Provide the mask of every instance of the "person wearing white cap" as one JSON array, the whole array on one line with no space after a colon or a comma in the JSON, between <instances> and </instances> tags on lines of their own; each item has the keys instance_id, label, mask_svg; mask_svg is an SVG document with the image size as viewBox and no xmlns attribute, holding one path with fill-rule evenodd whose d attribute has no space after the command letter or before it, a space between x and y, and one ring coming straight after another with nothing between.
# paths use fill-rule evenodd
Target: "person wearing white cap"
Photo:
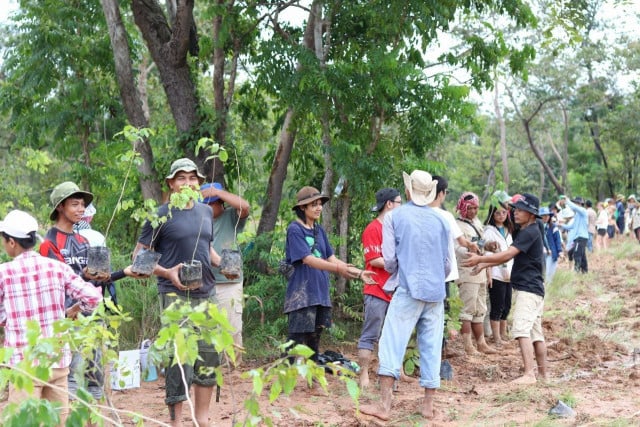
<instances>
[{"instance_id":1,"label":"person wearing white cap","mask_svg":"<svg viewBox=\"0 0 640 427\"><path fill-rule=\"evenodd\" d=\"M78 300L81 308L88 311L95 309L103 299L100 290L87 283L66 264L40 255L33 250L36 243L37 221L28 213L18 210L12 210L0 224L0 232L4 249L13 260L0 265L0 323L4 328L4 348L15 349L9 361L9 366L17 366L24 358L24 350L27 345L27 339L25 325L28 320L38 322L43 338L55 337L54 322L65 318L65 295ZM71 353L69 347L65 346L60 359L52 363L50 377L45 381L35 381L34 390L18 389L11 383L9 391L9 402L19 404L28 397L40 398L60 403L60 425L64 425L69 411L67 385L67 378L71 361Z\"/></svg>"},{"instance_id":2,"label":"person wearing white cap","mask_svg":"<svg viewBox=\"0 0 640 427\"><path fill-rule=\"evenodd\" d=\"M416 336L420 357L420 386L426 390L420 411L423 417L431 420L434 416L434 398L436 390L440 385L441 355L444 327L445 278L451 272L452 260L449 252L450 234L448 221L428 205L435 200L437 193L437 183L428 172L415 170L409 175L403 172L407 202L385 217L383 227L382 252L386 271L398 274L399 284L389 305L379 344L379 366L380 400L378 404L362 405L359 411L386 421L391 415L393 382L400 378L403 357L414 327L418 330Z\"/></svg>"}]
</instances>

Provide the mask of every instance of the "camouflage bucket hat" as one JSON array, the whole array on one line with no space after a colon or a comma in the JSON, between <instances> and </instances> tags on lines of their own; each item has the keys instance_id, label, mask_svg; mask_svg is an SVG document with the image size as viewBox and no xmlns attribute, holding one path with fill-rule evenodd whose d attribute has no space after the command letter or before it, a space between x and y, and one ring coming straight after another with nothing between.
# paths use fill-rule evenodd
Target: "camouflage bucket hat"
<instances>
[{"instance_id":1,"label":"camouflage bucket hat","mask_svg":"<svg viewBox=\"0 0 640 427\"><path fill-rule=\"evenodd\" d=\"M50 199L52 207L52 210L49 216L50 220L55 221L57 217L57 208L63 201L71 196L76 195L83 198L86 206L90 204L93 199L93 194L82 190L73 182L63 182L54 188L50 195Z\"/></svg>"},{"instance_id":2,"label":"camouflage bucket hat","mask_svg":"<svg viewBox=\"0 0 640 427\"><path fill-rule=\"evenodd\" d=\"M174 161L171 165L170 172L165 179L173 179L178 172L182 171L187 172L191 172L195 171L197 175L201 180L205 179L204 175L202 175L198 169L196 164L191 160L187 158L181 158Z\"/></svg>"}]
</instances>

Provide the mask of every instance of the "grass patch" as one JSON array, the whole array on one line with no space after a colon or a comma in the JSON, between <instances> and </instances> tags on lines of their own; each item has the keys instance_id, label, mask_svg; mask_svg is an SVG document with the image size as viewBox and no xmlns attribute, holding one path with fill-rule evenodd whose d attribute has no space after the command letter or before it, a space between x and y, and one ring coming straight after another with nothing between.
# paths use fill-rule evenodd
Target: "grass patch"
<instances>
[{"instance_id":1,"label":"grass patch","mask_svg":"<svg viewBox=\"0 0 640 427\"><path fill-rule=\"evenodd\" d=\"M542 390L532 387L516 390L511 391L504 393L495 395L492 400L497 404L502 405L512 403L534 403L539 401L543 399L543 395Z\"/></svg>"},{"instance_id":2,"label":"grass patch","mask_svg":"<svg viewBox=\"0 0 640 427\"><path fill-rule=\"evenodd\" d=\"M575 408L577 404L577 399L573 393L569 390L568 390L564 392L558 398L568 406L572 408Z\"/></svg>"},{"instance_id":3,"label":"grass patch","mask_svg":"<svg viewBox=\"0 0 640 427\"><path fill-rule=\"evenodd\" d=\"M624 242L618 245L611 247L609 251L616 260L636 258L640 255L640 246L635 241L625 240Z\"/></svg>"},{"instance_id":4,"label":"grass patch","mask_svg":"<svg viewBox=\"0 0 640 427\"><path fill-rule=\"evenodd\" d=\"M551 283L546 285L545 294L545 298L553 302L565 300L574 300L577 294L576 277L575 272L568 270L560 270L559 268L556 272Z\"/></svg>"},{"instance_id":5,"label":"grass patch","mask_svg":"<svg viewBox=\"0 0 640 427\"><path fill-rule=\"evenodd\" d=\"M615 298L609 302L606 317L606 322L610 323L619 320L622 316L624 312L624 301L619 298Z\"/></svg>"}]
</instances>

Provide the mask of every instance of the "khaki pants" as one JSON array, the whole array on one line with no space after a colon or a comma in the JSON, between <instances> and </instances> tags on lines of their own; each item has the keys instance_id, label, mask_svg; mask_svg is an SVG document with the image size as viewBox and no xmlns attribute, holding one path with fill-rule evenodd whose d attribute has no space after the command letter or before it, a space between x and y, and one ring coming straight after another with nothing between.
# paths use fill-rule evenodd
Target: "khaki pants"
<instances>
[{"instance_id":1,"label":"khaki pants","mask_svg":"<svg viewBox=\"0 0 640 427\"><path fill-rule=\"evenodd\" d=\"M21 404L26 398L33 397L39 399L45 399L54 402L61 402L60 425L64 425L69 412L69 404L67 379L69 372L69 368L53 368L51 377L47 383L34 383L34 391L30 393L23 389L18 390L12 385L10 385L9 392L9 403Z\"/></svg>"},{"instance_id":2,"label":"khaki pants","mask_svg":"<svg viewBox=\"0 0 640 427\"><path fill-rule=\"evenodd\" d=\"M243 286L243 282L237 282L233 283L222 283L216 284L215 289L216 291L215 298L219 308L227 310L227 317L232 327L234 328L233 337L235 345L241 348L243 347L242 331L243 323L243 318L242 320L244 301Z\"/></svg>"}]
</instances>

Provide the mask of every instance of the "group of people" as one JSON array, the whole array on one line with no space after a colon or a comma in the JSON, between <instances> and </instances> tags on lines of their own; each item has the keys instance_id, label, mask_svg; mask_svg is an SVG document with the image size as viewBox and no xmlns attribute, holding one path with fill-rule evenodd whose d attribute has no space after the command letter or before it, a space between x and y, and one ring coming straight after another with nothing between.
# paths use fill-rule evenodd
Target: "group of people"
<instances>
[{"instance_id":1,"label":"group of people","mask_svg":"<svg viewBox=\"0 0 640 427\"><path fill-rule=\"evenodd\" d=\"M420 385L425 391L421 412L425 418L434 418L434 393L440 385L440 370L445 328L445 300L451 283L456 282L464 305L460 318L466 351L470 354L496 353L484 339L483 322L486 310L486 288L491 283L491 327L496 345L507 339L506 319L511 308L512 288L515 304L511 336L519 341L524 367L523 375L514 381L520 384L531 384L547 376L546 348L541 323L544 300L543 258L544 252L542 222L538 223L539 200L529 193L515 198L503 198L493 205L485 226L476 218L479 205L478 196L464 192L457 204L458 218L441 208L449 191L446 178L415 169L410 175L403 172L405 204L400 192L390 187L376 192L375 219L369 223L362 234L365 269L361 270L336 258L323 230L317 222L328 198L313 187L305 187L298 192L295 210L298 218L287 227L286 261L294 266L294 271L288 280L285 307L289 322L289 339L296 343L307 344L317 355L320 334L331 322L328 271L349 278L364 279L364 321L358 345L358 358L361 367L360 386L369 386L369 368L377 342L379 363L378 372L381 398L379 404L360 406L360 412L385 420L390 419L393 384L402 378L405 350L415 327L420 359Z\"/></svg>"},{"instance_id":2,"label":"group of people","mask_svg":"<svg viewBox=\"0 0 640 427\"><path fill-rule=\"evenodd\" d=\"M577 272L588 272L586 252L592 234L589 230L589 203L578 197L570 200L563 197L549 208L540 208L539 200L531 194L509 196L503 192L495 193L485 222L478 220L479 198L472 192L464 192L456 203L457 218L442 207L449 190L446 178L415 169L410 175L403 172L405 204L398 190L388 187L376 192L375 217L362 233L365 266L364 270L338 259L319 220L328 197L309 185L299 190L293 209L297 218L287 226L286 260L293 268L287 283L284 311L288 318L288 337L291 342L308 346L317 360L322 332L331 325L330 273L364 282L364 319L357 355L361 366L360 386L369 386L369 369L377 343L381 400L378 405L362 405L361 411L384 420L390 418L393 383L403 376L403 356L415 326L420 357L420 386L426 390L421 413L428 418L434 417L433 397L440 384L440 366L444 341L445 301L454 282L464 305L460 316L465 353L471 355L496 352L485 340L484 320L487 312L494 345L499 348L508 337L506 321L514 302L511 337L518 341L525 371L515 382L529 385L547 376L546 348L541 326L545 281L552 275L562 250L561 229L568 233ZM69 181L56 186L51 193L51 227L36 254L38 223L29 213L13 210L0 223L3 246L13 260L0 266L0 321L5 328L5 347L16 348L10 363L19 363L26 343L25 320L38 320L44 337L53 337L53 321L83 313L90 314L106 295L115 300L113 282L124 277L145 278L128 267L109 274L97 274L86 269L90 241L76 230L86 227L93 195ZM159 297L163 310L179 300L195 306L203 302L224 306L235 330L234 344L242 349L243 274L227 277L219 270L222 251L237 249L236 237L243 229L250 211L248 201L225 190L220 183L207 183L193 161L184 158L174 161L165 180L172 194L199 188L202 197L178 209L165 202L156 213L168 219L158 228L145 221L133 255L145 248L162 254L152 273L157 276ZM212 345L199 341L199 360L192 366L171 364L166 370L165 400L173 427L182 425L182 405L193 388L197 424L208 425L208 409L216 379L209 368L219 366L220 360ZM50 383L36 386L35 396L62 402L61 424L68 413L68 396L73 397L78 387L85 387L97 400L102 397L104 377L95 369L78 372L78 356L67 350L54 367ZM190 289L181 282L179 270L188 257L202 264L202 279L200 287ZM627 216L639 215L635 195L627 198ZM563 209L570 209L575 219L569 222L554 221ZM10 401L18 402L26 392L10 388ZM640 239L640 221L629 223ZM100 366L100 354L96 352L92 366Z\"/></svg>"},{"instance_id":3,"label":"group of people","mask_svg":"<svg viewBox=\"0 0 640 427\"><path fill-rule=\"evenodd\" d=\"M81 313L88 315L103 301L103 294L115 300L113 282L127 276L140 279L148 277L134 272L131 265L111 273L97 273L87 267L90 242L76 229L89 227L90 217L88 210L94 196L71 182L64 182L54 188L50 196L52 209L49 218L53 223L39 247L39 253L34 251L38 238L39 225L34 216L19 210L12 210L0 223L0 234L5 250L13 260L0 265L0 323L5 329L4 347L15 349L9 364L15 366L22 360L27 341L26 321L31 319L39 323L43 337L54 337L54 322ZM203 184L205 179L191 159L182 158L174 161L165 180L172 193L182 192L186 188L201 190L201 200L190 200L185 207L172 207L167 202L158 208L158 216L166 218L166 222L154 229L148 220L144 225L133 255L144 248L160 252L161 256L153 271L158 280L158 292L163 309L179 299L195 306L204 301L217 304L226 310L231 324L235 329L234 344L242 349L242 274L226 277L218 271L221 260L219 252L235 248L235 236L241 232L249 214L249 203L240 196L227 192L220 183ZM103 397L104 381L99 352L95 350L93 363L83 364L81 358L66 347L63 354L52 366L52 374L47 383L37 383L32 393L10 386L9 401L19 403L28 396L60 402L60 425L64 425L69 411L69 395L73 400L79 387L89 391L97 401ZM172 426L182 426L182 405L193 386L196 420L199 425L209 425L209 405L216 380L211 368L221 363L213 346L200 340L198 344L199 359L194 366L170 364L166 370L165 398ZM202 279L200 288L191 289L181 283L179 271L183 263L193 258L202 264Z\"/></svg>"}]
</instances>

